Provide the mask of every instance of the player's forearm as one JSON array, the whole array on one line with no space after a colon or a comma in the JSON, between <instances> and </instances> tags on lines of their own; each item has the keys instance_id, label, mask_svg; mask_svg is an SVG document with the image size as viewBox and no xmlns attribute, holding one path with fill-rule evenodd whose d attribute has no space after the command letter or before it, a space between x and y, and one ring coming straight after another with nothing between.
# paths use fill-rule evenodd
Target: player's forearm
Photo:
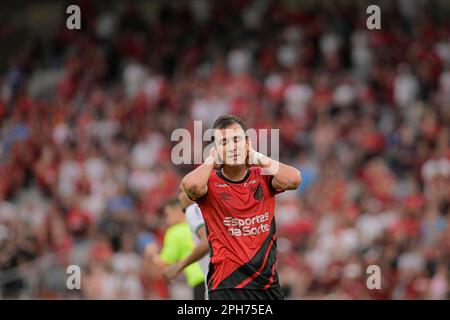
<instances>
[{"instance_id":1,"label":"player's forearm","mask_svg":"<svg viewBox=\"0 0 450 320\"><path fill-rule=\"evenodd\" d=\"M199 261L202 258L209 252L209 247L208 242L206 239L202 239L188 256L180 262L180 270L181 270L195 262Z\"/></svg>"},{"instance_id":2,"label":"player's forearm","mask_svg":"<svg viewBox=\"0 0 450 320\"><path fill-rule=\"evenodd\" d=\"M189 196L192 199L197 199L204 195L207 191L207 183L210 176L212 172L214 167L214 163L209 162L205 162L184 177L181 183L184 190Z\"/></svg>"},{"instance_id":3,"label":"player's forearm","mask_svg":"<svg viewBox=\"0 0 450 320\"><path fill-rule=\"evenodd\" d=\"M267 173L273 175L272 185L278 190L293 190L297 189L300 185L302 180L300 171L293 167L272 159L259 153L257 157L257 161L260 167L267 169Z\"/></svg>"},{"instance_id":4,"label":"player's forearm","mask_svg":"<svg viewBox=\"0 0 450 320\"><path fill-rule=\"evenodd\" d=\"M153 256L147 257L148 260L147 261L151 264L152 268L155 272L154 275L156 275L158 277L162 277L163 275L163 270L169 265L163 261L159 256L160 255L155 255Z\"/></svg>"}]
</instances>

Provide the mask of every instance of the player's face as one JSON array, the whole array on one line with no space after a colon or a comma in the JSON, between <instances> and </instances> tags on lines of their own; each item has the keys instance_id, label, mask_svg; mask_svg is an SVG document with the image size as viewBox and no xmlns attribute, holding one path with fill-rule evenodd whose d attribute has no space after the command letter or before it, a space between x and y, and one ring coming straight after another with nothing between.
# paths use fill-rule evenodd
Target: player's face
<instances>
[{"instance_id":1,"label":"player's face","mask_svg":"<svg viewBox=\"0 0 450 320\"><path fill-rule=\"evenodd\" d=\"M220 129L216 130L215 135L215 146L218 153L224 164L229 165L241 165L246 163L248 144L245 133L241 126L238 124L234 124L224 129Z\"/></svg>"},{"instance_id":2,"label":"player's face","mask_svg":"<svg viewBox=\"0 0 450 320\"><path fill-rule=\"evenodd\" d=\"M164 210L165 218L166 218L166 222L169 226L178 223L180 219L180 212L182 215L182 213L181 209L177 206L166 206Z\"/></svg>"}]
</instances>

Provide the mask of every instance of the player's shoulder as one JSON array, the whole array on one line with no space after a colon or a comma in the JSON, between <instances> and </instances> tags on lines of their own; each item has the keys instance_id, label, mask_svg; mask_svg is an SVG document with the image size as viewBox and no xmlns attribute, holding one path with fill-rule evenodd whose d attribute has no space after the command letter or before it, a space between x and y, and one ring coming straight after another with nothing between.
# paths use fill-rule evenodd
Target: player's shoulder
<instances>
[{"instance_id":1,"label":"player's shoulder","mask_svg":"<svg viewBox=\"0 0 450 320\"><path fill-rule=\"evenodd\" d=\"M222 179L221 176L220 170L214 170L211 174L208 181L208 188L224 187L227 183L227 182Z\"/></svg>"},{"instance_id":2,"label":"player's shoulder","mask_svg":"<svg viewBox=\"0 0 450 320\"><path fill-rule=\"evenodd\" d=\"M259 179L262 177L263 177L262 174L261 167L255 166L253 166L249 168L250 172L249 178L250 180Z\"/></svg>"},{"instance_id":3,"label":"player's shoulder","mask_svg":"<svg viewBox=\"0 0 450 320\"><path fill-rule=\"evenodd\" d=\"M185 211L186 217L186 218L197 217L200 215L201 217L201 212L200 208L197 203L193 203L187 207Z\"/></svg>"},{"instance_id":4,"label":"player's shoulder","mask_svg":"<svg viewBox=\"0 0 450 320\"><path fill-rule=\"evenodd\" d=\"M210 176L208 181L211 182L215 181L220 180L219 175L220 170L214 169L216 170L213 170Z\"/></svg>"},{"instance_id":5,"label":"player's shoulder","mask_svg":"<svg viewBox=\"0 0 450 320\"><path fill-rule=\"evenodd\" d=\"M261 175L261 167L257 166L254 166L250 167L250 170L251 174L257 175Z\"/></svg>"},{"instance_id":6,"label":"player's shoulder","mask_svg":"<svg viewBox=\"0 0 450 320\"><path fill-rule=\"evenodd\" d=\"M195 211L198 206L196 203L194 203L190 204L189 206L187 206L185 210L186 214L189 214Z\"/></svg>"},{"instance_id":7,"label":"player's shoulder","mask_svg":"<svg viewBox=\"0 0 450 320\"><path fill-rule=\"evenodd\" d=\"M191 229L191 231L195 232L198 227L204 224L204 219L201 211L198 205L194 204L189 207L189 213L186 209L186 220L188 223Z\"/></svg>"}]
</instances>

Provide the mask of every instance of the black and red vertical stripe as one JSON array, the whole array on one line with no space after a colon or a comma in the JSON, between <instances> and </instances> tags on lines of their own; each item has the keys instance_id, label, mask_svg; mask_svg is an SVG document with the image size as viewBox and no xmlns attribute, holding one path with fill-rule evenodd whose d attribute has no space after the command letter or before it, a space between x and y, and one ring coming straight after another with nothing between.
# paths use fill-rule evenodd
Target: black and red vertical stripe
<instances>
[{"instance_id":1,"label":"black and red vertical stripe","mask_svg":"<svg viewBox=\"0 0 450 320\"><path fill-rule=\"evenodd\" d=\"M279 286L278 274L277 274L275 266L276 262L276 228L275 219L272 219L270 231L261 246L252 258L221 280L220 275L212 262L210 265L207 279L208 291L233 288L254 289L266 289ZM210 244L211 252L211 257L213 257L214 253Z\"/></svg>"}]
</instances>

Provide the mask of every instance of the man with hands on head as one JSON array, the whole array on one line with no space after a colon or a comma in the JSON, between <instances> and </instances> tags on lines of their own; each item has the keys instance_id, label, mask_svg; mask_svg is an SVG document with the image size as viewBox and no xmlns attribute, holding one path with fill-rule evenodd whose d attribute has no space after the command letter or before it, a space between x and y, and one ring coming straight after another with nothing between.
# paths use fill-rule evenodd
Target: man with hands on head
<instances>
[{"instance_id":1,"label":"man with hands on head","mask_svg":"<svg viewBox=\"0 0 450 320\"><path fill-rule=\"evenodd\" d=\"M297 189L301 182L301 174L297 169L272 159L254 150L250 140L246 133L247 128L244 122L236 116L224 115L214 121L212 140L214 145L204 163L185 176L182 181L182 186L188 197L199 205L205 221L207 236L210 248L210 262L207 281L209 299L229 299L233 300L246 299L283 299L276 270L276 227L274 213L275 205L274 196L280 192Z\"/></svg>"}]
</instances>

